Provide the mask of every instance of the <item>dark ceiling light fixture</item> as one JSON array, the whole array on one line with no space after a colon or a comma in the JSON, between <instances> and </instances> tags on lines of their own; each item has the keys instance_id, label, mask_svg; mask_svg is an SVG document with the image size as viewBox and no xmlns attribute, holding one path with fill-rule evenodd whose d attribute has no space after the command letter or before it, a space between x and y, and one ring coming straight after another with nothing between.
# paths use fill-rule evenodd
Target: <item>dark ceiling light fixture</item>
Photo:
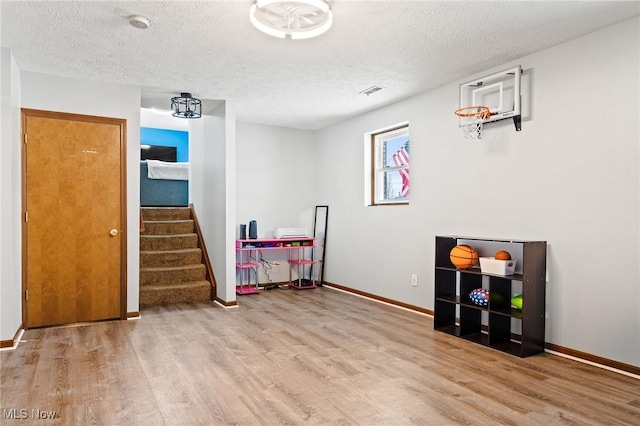
<instances>
[{"instance_id":1,"label":"dark ceiling light fixture","mask_svg":"<svg viewBox=\"0 0 640 426\"><path fill-rule=\"evenodd\" d=\"M180 96L171 98L171 104L172 114L174 117L191 119L200 118L202 115L201 111L202 101L199 99L192 97L191 93L186 93L182 92Z\"/></svg>"}]
</instances>

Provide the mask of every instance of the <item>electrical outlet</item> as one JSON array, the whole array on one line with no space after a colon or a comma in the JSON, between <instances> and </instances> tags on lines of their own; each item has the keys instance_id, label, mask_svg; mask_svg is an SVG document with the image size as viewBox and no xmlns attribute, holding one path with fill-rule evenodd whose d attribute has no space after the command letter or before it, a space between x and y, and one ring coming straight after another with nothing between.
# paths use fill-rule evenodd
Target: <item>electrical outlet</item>
<instances>
[{"instance_id":1,"label":"electrical outlet","mask_svg":"<svg viewBox=\"0 0 640 426\"><path fill-rule=\"evenodd\" d=\"M418 285L418 279L417 274L412 274L411 277L411 285L415 287L419 286Z\"/></svg>"}]
</instances>

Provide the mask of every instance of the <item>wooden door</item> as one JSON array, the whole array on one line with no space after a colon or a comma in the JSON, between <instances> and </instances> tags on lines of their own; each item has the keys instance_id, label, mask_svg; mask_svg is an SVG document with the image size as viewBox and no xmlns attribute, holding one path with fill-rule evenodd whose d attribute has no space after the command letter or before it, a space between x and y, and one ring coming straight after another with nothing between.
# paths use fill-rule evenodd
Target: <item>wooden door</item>
<instances>
[{"instance_id":1,"label":"wooden door","mask_svg":"<svg viewBox=\"0 0 640 426\"><path fill-rule=\"evenodd\" d=\"M126 257L125 150L126 120L22 109L23 137L23 284L24 290L23 317L24 324L27 328L126 317Z\"/></svg>"}]
</instances>

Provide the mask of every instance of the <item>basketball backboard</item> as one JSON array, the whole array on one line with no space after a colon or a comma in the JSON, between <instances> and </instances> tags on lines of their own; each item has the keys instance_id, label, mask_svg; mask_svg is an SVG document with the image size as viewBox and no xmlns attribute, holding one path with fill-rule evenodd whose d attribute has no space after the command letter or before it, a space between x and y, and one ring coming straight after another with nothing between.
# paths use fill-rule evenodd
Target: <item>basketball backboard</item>
<instances>
[{"instance_id":1,"label":"basketball backboard","mask_svg":"<svg viewBox=\"0 0 640 426\"><path fill-rule=\"evenodd\" d=\"M516 125L516 129L520 131L521 101L521 76L522 70L520 64L518 66L501 71L494 74L461 84L460 87L460 108L472 106L487 106L490 110L491 116L483 122L485 123L497 121L513 117Z\"/></svg>"}]
</instances>

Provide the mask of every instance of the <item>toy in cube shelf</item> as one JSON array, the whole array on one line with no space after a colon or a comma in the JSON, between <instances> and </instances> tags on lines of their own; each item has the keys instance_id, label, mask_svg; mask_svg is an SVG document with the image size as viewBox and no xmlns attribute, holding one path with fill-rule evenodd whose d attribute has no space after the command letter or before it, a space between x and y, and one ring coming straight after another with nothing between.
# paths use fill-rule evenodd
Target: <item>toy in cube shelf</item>
<instances>
[{"instance_id":1,"label":"toy in cube shelf","mask_svg":"<svg viewBox=\"0 0 640 426\"><path fill-rule=\"evenodd\" d=\"M469 299L476 305L484 307L488 306L489 296L489 291L482 288L472 290L469 294Z\"/></svg>"},{"instance_id":2,"label":"toy in cube shelf","mask_svg":"<svg viewBox=\"0 0 640 426\"><path fill-rule=\"evenodd\" d=\"M478 263L478 254L476 250L472 247L468 245L456 245L450 252L450 259L453 264L458 268L462 269L466 269L470 268Z\"/></svg>"},{"instance_id":3,"label":"toy in cube shelf","mask_svg":"<svg viewBox=\"0 0 640 426\"><path fill-rule=\"evenodd\" d=\"M522 310L523 304L522 294L517 294L519 295L515 295L511 300L511 306L516 309L521 310Z\"/></svg>"},{"instance_id":4,"label":"toy in cube shelf","mask_svg":"<svg viewBox=\"0 0 640 426\"><path fill-rule=\"evenodd\" d=\"M511 256L509 252L503 250L499 250L501 251L496 252L494 256L495 259L498 260L511 260Z\"/></svg>"}]
</instances>

